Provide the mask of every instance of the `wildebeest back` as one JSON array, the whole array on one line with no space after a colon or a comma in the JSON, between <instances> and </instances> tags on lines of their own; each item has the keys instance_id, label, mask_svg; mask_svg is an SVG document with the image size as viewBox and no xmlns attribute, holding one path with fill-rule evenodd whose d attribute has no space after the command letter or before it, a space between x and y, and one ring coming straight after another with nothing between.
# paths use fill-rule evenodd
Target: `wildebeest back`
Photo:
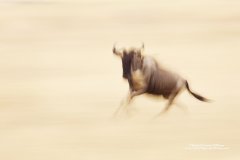
<instances>
[{"instance_id":1,"label":"wildebeest back","mask_svg":"<svg viewBox=\"0 0 240 160\"><path fill-rule=\"evenodd\" d=\"M147 88L147 92L151 94L163 95L166 98L171 94L172 90L176 87L178 79L180 78L177 74L170 72L162 68L158 65L157 61L152 58L148 58L144 63L145 63L143 67L144 67L143 70L145 76L146 74L146 80L148 85Z\"/></svg>"}]
</instances>

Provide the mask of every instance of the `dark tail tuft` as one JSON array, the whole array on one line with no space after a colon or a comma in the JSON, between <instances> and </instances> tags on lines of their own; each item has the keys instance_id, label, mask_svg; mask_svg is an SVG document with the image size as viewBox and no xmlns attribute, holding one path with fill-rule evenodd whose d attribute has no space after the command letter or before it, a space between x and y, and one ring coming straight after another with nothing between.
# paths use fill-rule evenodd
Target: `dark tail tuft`
<instances>
[{"instance_id":1,"label":"dark tail tuft","mask_svg":"<svg viewBox=\"0 0 240 160\"><path fill-rule=\"evenodd\" d=\"M211 102L211 100L210 100L195 93L191 91L191 88L190 90L189 85L187 81L186 80L185 86L186 84L186 87L189 92L190 93L196 98L201 101L207 102Z\"/></svg>"}]
</instances>

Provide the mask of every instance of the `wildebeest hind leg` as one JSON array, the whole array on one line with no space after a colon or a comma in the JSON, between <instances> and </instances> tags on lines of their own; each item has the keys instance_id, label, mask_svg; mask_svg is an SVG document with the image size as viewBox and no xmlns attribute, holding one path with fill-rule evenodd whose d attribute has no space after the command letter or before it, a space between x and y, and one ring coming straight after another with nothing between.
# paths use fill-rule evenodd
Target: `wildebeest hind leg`
<instances>
[{"instance_id":1,"label":"wildebeest hind leg","mask_svg":"<svg viewBox=\"0 0 240 160\"><path fill-rule=\"evenodd\" d=\"M157 117L165 113L169 110L172 105L174 100L178 94L180 90L176 91L170 95L169 100L168 98L168 102L164 109L158 114L155 116Z\"/></svg>"},{"instance_id":2,"label":"wildebeest hind leg","mask_svg":"<svg viewBox=\"0 0 240 160\"><path fill-rule=\"evenodd\" d=\"M179 102L173 102L174 106L175 105L184 112L187 113L188 111L188 107L186 105Z\"/></svg>"}]
</instances>

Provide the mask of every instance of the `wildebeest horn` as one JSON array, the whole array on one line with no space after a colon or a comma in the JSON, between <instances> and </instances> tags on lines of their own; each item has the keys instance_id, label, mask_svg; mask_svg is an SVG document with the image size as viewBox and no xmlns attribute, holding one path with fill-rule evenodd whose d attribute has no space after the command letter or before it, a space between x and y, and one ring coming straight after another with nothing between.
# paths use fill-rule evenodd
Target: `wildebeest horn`
<instances>
[{"instance_id":1,"label":"wildebeest horn","mask_svg":"<svg viewBox=\"0 0 240 160\"><path fill-rule=\"evenodd\" d=\"M144 49L144 43L142 41L142 49Z\"/></svg>"},{"instance_id":2,"label":"wildebeest horn","mask_svg":"<svg viewBox=\"0 0 240 160\"><path fill-rule=\"evenodd\" d=\"M116 53L116 43L114 43L113 48L113 53Z\"/></svg>"},{"instance_id":3,"label":"wildebeest horn","mask_svg":"<svg viewBox=\"0 0 240 160\"><path fill-rule=\"evenodd\" d=\"M142 55L144 51L144 43L142 41L142 45L140 50L141 52Z\"/></svg>"}]
</instances>

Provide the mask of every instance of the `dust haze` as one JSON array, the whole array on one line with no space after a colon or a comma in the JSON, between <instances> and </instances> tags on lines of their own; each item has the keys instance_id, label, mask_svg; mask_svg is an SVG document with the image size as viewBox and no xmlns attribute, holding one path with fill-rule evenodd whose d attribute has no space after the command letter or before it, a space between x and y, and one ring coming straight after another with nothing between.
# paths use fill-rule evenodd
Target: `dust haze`
<instances>
[{"instance_id":1,"label":"dust haze","mask_svg":"<svg viewBox=\"0 0 240 160\"><path fill-rule=\"evenodd\" d=\"M163 159L168 160L183 159L236 160L240 158L240 119L239 114L240 76L239 72L240 64L240 2L235 0L209 0L195 1L185 0L181 1L173 0L168 1L162 0L131 0L100 1L94 0L35 0L0 0L0 7L0 160L30 160L43 159L50 160L54 159L61 160L94 160L98 159L107 160L147 160ZM206 103L198 101L185 91L178 96L176 102L187 108L183 109L175 105L171 108L167 114L155 120L151 118L160 112L166 103L163 99L143 95L136 97L130 106L131 116L127 116L123 113L117 118L113 119L112 115L128 92L128 83L122 79L121 61L112 52L112 47L115 42L120 46L140 46L144 41L146 54L153 55L164 66L178 73L189 81L192 90L215 101L211 103Z\"/></svg>"}]
</instances>

